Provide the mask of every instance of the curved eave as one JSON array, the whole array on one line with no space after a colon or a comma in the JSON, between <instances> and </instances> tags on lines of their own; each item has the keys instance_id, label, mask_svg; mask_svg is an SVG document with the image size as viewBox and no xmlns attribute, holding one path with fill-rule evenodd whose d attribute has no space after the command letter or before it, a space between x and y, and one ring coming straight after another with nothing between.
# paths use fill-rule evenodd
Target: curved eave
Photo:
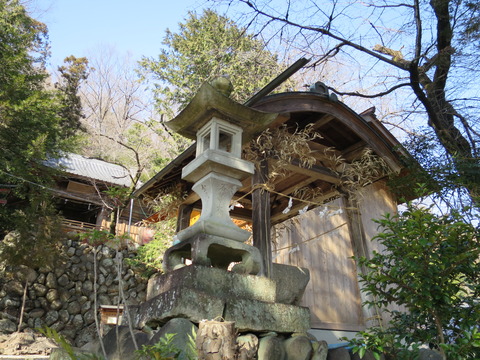
<instances>
[{"instance_id":1,"label":"curved eave","mask_svg":"<svg viewBox=\"0 0 480 360\"><path fill-rule=\"evenodd\" d=\"M280 113L315 112L331 116L333 120L338 121L360 137L377 155L383 158L392 170L397 173L403 168L400 157L396 150L401 147L400 143L391 135L388 139L379 131L362 117L356 113L346 105L338 101L333 101L327 96L312 92L290 92L271 95L264 98L254 105L254 108L266 112L274 111Z\"/></svg>"}]
</instances>

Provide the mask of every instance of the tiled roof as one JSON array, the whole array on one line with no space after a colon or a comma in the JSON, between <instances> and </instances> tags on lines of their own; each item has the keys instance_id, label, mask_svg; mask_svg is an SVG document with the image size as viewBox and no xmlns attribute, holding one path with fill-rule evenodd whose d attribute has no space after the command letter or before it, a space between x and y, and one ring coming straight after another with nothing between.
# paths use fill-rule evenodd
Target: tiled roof
<instances>
[{"instance_id":1,"label":"tiled roof","mask_svg":"<svg viewBox=\"0 0 480 360\"><path fill-rule=\"evenodd\" d=\"M51 159L46 162L46 165L50 167L56 168L66 173L111 184L121 186L127 187L131 185L131 180L128 171L121 166L97 159L89 158L76 154L70 153L59 159Z\"/></svg>"}]
</instances>

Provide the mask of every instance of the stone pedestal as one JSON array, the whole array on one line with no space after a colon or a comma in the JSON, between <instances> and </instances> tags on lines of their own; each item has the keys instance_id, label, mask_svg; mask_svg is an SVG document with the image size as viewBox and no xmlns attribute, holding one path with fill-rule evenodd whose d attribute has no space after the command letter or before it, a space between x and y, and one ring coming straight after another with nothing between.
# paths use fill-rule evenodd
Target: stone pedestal
<instances>
[{"instance_id":1,"label":"stone pedestal","mask_svg":"<svg viewBox=\"0 0 480 360\"><path fill-rule=\"evenodd\" d=\"M249 275L242 275L214 268L201 266L191 265L179 269L162 275L158 275L150 279L148 283L147 294L147 301L156 297L161 294L176 288L187 289L195 289L206 294L213 294L217 297L229 299L239 298L257 300L272 303L276 302L276 291L277 285L275 281L265 277Z\"/></svg>"},{"instance_id":2,"label":"stone pedestal","mask_svg":"<svg viewBox=\"0 0 480 360\"><path fill-rule=\"evenodd\" d=\"M148 289L147 302L135 307L130 307L131 318L135 327L154 326L162 325L172 318L181 317L198 324L202 320L224 319L226 321L233 321L238 331L290 333L303 333L310 329L310 314L307 308L288 303L279 303L279 297L283 300L300 298L304 288L294 287L295 295L277 291L277 286L283 286L277 281L259 276L239 274L219 269L195 265L191 265L170 272L150 280ZM304 271L306 279L300 282L306 284L308 280L308 271ZM296 273L298 279L298 267L289 267ZM282 265L282 273L287 272L286 268Z\"/></svg>"}]
</instances>

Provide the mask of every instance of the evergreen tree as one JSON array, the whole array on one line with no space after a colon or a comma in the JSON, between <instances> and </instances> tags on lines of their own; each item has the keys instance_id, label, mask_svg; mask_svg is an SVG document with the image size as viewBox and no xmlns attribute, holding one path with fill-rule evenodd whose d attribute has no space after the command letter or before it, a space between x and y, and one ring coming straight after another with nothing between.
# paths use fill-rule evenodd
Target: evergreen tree
<instances>
[{"instance_id":1,"label":"evergreen tree","mask_svg":"<svg viewBox=\"0 0 480 360\"><path fill-rule=\"evenodd\" d=\"M80 121L81 113L71 105L71 99L75 96L76 90L75 85L62 89L49 88L47 81L49 77L44 65L48 55L47 29L45 25L30 17L18 0L0 0L0 180L1 188L10 190L9 199L15 199L12 203L0 207L0 239L8 232L15 230L15 236L11 236L3 242L1 257L8 259L10 263L27 263L34 264L34 260L45 261L51 253L57 220L50 204L51 196L47 190L51 182L51 177L42 162L48 158L58 156L71 146L71 137ZM66 76L72 68L64 68L64 84L72 83Z\"/></svg>"},{"instance_id":2,"label":"evergreen tree","mask_svg":"<svg viewBox=\"0 0 480 360\"><path fill-rule=\"evenodd\" d=\"M241 102L246 100L270 81L282 71L281 67L277 61L277 57L265 49L265 43L248 33L246 29L238 26L231 20L211 10L205 10L200 16L190 11L185 22L179 24L179 30L176 34L168 29L163 41L164 47L157 59L149 58L143 58L140 63L145 77L150 76L156 81L155 86L156 102L160 112L170 117L180 108L184 107L204 82L211 80L215 77L224 75L229 76L234 88L232 98Z\"/></svg>"}]
</instances>

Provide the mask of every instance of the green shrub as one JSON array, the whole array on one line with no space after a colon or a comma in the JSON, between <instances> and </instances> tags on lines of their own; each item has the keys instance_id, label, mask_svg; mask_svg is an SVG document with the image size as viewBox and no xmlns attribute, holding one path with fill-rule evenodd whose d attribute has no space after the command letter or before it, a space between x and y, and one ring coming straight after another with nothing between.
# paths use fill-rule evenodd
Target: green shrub
<instances>
[{"instance_id":1,"label":"green shrub","mask_svg":"<svg viewBox=\"0 0 480 360\"><path fill-rule=\"evenodd\" d=\"M391 318L388 328L376 327L360 333L352 343L355 352L363 355L367 349L375 353L390 352L393 358L405 359L415 355L416 349L425 344L439 351L445 359L480 359L480 337L479 333L480 315L480 254L479 229L470 223L463 221L459 213L442 216L435 215L427 208L408 204L405 211L395 216L387 215L377 222L384 229L374 239L383 245L385 250L381 253L375 252L370 260L364 257L358 259L359 263L370 271L361 275L362 290L371 300L366 304L377 307L390 314ZM405 311L388 310L395 304L400 305Z\"/></svg>"}]
</instances>

